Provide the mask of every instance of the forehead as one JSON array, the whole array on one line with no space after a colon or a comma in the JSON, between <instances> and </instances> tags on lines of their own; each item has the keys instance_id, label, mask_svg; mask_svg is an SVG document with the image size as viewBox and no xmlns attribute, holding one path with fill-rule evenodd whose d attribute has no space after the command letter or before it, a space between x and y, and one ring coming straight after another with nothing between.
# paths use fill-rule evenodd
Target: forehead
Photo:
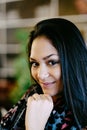
<instances>
[{"instance_id":1,"label":"forehead","mask_svg":"<svg viewBox=\"0 0 87 130\"><path fill-rule=\"evenodd\" d=\"M31 52L31 53L30 57L39 56L37 55L42 56L46 56L52 54L57 54L57 50L56 49L52 44L51 40L50 40L44 36L40 36L36 38L35 38L32 43Z\"/></svg>"}]
</instances>

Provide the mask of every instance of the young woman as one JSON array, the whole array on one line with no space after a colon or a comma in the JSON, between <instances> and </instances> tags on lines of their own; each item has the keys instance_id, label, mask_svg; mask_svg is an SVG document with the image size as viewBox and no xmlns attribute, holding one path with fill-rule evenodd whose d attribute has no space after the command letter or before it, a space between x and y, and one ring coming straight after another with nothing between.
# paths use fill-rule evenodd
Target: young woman
<instances>
[{"instance_id":1,"label":"young woman","mask_svg":"<svg viewBox=\"0 0 87 130\"><path fill-rule=\"evenodd\" d=\"M28 51L28 55L31 73L32 76L35 82L35 85L32 85L27 92L20 102L12 109L8 112L8 113L1 121L1 129L4 130L2 129L12 130L10 129L19 130L50 130L48 129L57 130L79 130L86 129L87 125L87 69L87 50L86 45L80 32L76 26L71 22L67 20L59 18L55 18L51 19L43 20L36 25L29 38Z\"/></svg>"}]
</instances>

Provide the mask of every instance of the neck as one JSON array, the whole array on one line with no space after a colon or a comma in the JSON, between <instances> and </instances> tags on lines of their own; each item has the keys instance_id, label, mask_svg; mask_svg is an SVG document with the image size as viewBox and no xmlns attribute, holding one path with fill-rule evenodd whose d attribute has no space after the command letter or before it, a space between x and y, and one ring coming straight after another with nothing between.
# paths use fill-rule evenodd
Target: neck
<instances>
[{"instance_id":1,"label":"neck","mask_svg":"<svg viewBox=\"0 0 87 130\"><path fill-rule=\"evenodd\" d=\"M60 94L58 94L52 97L54 104L59 100L64 99L64 95L63 92Z\"/></svg>"}]
</instances>

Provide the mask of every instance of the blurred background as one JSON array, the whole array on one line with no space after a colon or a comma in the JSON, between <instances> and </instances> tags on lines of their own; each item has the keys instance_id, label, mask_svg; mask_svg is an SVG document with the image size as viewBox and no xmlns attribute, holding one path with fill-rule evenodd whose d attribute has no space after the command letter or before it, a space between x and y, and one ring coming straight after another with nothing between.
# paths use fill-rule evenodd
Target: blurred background
<instances>
[{"instance_id":1,"label":"blurred background","mask_svg":"<svg viewBox=\"0 0 87 130\"><path fill-rule=\"evenodd\" d=\"M76 24L81 31L86 43L87 43L87 0L0 0L0 117L5 114L8 109L19 100L24 93L29 87L31 83L30 73L28 67L26 48L28 40L29 33L32 29L35 24L39 21L46 18L57 17L62 17L72 21L72 22Z\"/></svg>"}]
</instances>

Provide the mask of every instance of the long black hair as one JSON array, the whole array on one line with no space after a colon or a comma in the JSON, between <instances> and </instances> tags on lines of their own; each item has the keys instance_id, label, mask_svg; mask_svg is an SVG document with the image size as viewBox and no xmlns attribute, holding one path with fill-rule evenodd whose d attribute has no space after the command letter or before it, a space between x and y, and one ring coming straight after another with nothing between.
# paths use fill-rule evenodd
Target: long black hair
<instances>
[{"instance_id":1,"label":"long black hair","mask_svg":"<svg viewBox=\"0 0 87 130\"><path fill-rule=\"evenodd\" d=\"M62 73L64 88L64 93L67 105L72 111L74 115L76 121L79 128L83 127L87 125L87 50L86 45L83 38L81 33L77 27L71 22L65 19L59 18L51 18L53 19L48 19L41 21L36 25L29 38L28 51L28 58L30 55L31 51L32 43L35 38L39 36L44 35L52 41L52 45L56 48L58 53L60 57L61 65L62 69Z\"/></svg>"}]
</instances>

